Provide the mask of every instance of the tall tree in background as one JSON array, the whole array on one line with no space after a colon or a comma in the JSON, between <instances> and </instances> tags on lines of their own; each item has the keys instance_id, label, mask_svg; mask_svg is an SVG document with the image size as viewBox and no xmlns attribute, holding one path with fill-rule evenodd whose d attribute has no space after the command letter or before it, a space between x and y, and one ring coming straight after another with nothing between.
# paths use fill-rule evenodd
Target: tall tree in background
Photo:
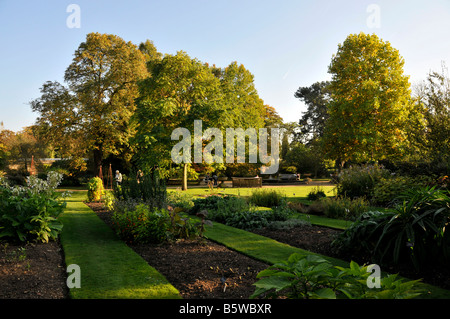
<instances>
[{"instance_id":1,"label":"tall tree in background","mask_svg":"<svg viewBox=\"0 0 450 319\"><path fill-rule=\"evenodd\" d=\"M425 124L425 129L421 130L422 134L418 133L418 138L421 154L426 156L430 160L437 162L446 162L450 165L450 78L448 74L448 70L443 63L441 72L434 71L429 74L426 80L417 88L416 93L418 108L423 108Z\"/></svg>"},{"instance_id":2,"label":"tall tree in background","mask_svg":"<svg viewBox=\"0 0 450 319\"><path fill-rule=\"evenodd\" d=\"M117 154L127 149L129 139L134 133L134 128L130 123L130 119L135 110L135 99L138 95L137 81L147 76L146 57L137 46L114 35L94 33L90 33L76 51L72 62L66 70L64 78L68 88L56 82L47 82L41 89L41 97L31 102L33 111L40 113L37 122L43 129L44 135L63 148L72 142L71 150L80 150L93 153L95 174L98 174L103 158L108 154Z\"/></svg>"},{"instance_id":3,"label":"tall tree in background","mask_svg":"<svg viewBox=\"0 0 450 319\"><path fill-rule=\"evenodd\" d=\"M223 112L228 113L229 125L224 127L240 127L245 129L250 127L257 128L264 127L264 123L265 117L264 113L268 107L259 96L254 85L254 75L242 65L232 61L227 67L220 69L212 67L212 71L220 81L220 85L223 101Z\"/></svg>"},{"instance_id":4,"label":"tall tree in background","mask_svg":"<svg viewBox=\"0 0 450 319\"><path fill-rule=\"evenodd\" d=\"M136 156L141 168L148 171L156 166L165 169L172 165L171 148L175 143L171 141L171 133L176 128L188 128L193 135L194 120L203 120L203 128L228 122L222 111L219 79L214 76L209 67L196 59L192 59L184 52L180 51L175 55L166 55L159 61L149 64L150 76L140 83L140 96L137 101L137 109L134 119L137 124L137 134L135 140L138 150ZM187 175L188 163L184 163L183 189L187 189Z\"/></svg>"},{"instance_id":5,"label":"tall tree in background","mask_svg":"<svg viewBox=\"0 0 450 319\"><path fill-rule=\"evenodd\" d=\"M294 96L306 104L307 108L299 121L299 132L296 139L301 141L306 144L322 137L324 132L326 120L328 119L328 104L330 103L331 99L329 88L330 82L328 81L323 81L321 82L317 82L308 87L301 87L295 92Z\"/></svg>"},{"instance_id":6,"label":"tall tree in background","mask_svg":"<svg viewBox=\"0 0 450 319\"><path fill-rule=\"evenodd\" d=\"M210 127L220 129L223 133L227 127L239 127L243 128L254 127L264 127L264 104L257 94L253 82L253 75L241 65L232 62L226 69L215 68L190 57L184 52L180 51L175 55L166 55L160 60L148 64L150 76L140 83L140 96L137 100L137 110L134 119L138 126L135 142L139 150L136 155L141 167L148 170L157 165L161 168L166 169L173 165L171 154L172 147L178 142L170 140L172 131L177 128L186 128L194 135L194 120L201 120L203 131ZM183 177L182 190L187 189L187 170L190 164L182 163L184 172Z\"/></svg>"},{"instance_id":7,"label":"tall tree in background","mask_svg":"<svg viewBox=\"0 0 450 319\"><path fill-rule=\"evenodd\" d=\"M361 33L349 35L344 42L338 46L337 54L333 56L329 69L332 79L330 84L331 100L328 109L329 116L324 134L324 148L330 157L339 160L341 164L348 160L362 161L379 160L389 156L398 156L402 154L407 135L408 122L410 117L414 112L408 76L403 75L404 61L397 50L392 47L389 42L384 42L374 34L370 35Z\"/></svg>"}]
</instances>

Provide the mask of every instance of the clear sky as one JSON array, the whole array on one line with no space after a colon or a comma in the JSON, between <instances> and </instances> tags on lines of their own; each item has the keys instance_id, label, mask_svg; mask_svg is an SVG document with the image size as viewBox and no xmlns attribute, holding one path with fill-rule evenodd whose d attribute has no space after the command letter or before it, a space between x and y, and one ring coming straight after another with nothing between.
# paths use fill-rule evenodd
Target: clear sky
<instances>
[{"instance_id":1,"label":"clear sky","mask_svg":"<svg viewBox=\"0 0 450 319\"><path fill-rule=\"evenodd\" d=\"M40 1L0 0L0 118L5 128L15 131L34 123L37 115L30 110L29 102L40 95L39 90L43 83L50 80L63 82L64 71L71 62L75 50L90 32L111 33L137 44L148 39L152 40L160 52L172 54L182 50L204 62L224 68L233 61L241 63L254 75L256 87L261 98L276 109L286 122L298 121L306 107L293 95L300 86L309 86L315 82L329 79L328 67L338 45L351 33L375 33L398 50L405 60L405 71L413 84L425 79L430 70L440 70L442 60L450 65L450 0L397 0L393 1L361 0L350 1L326 0L313 1L291 0L158 0L116 0L52 0ZM75 11L66 12L69 4L77 4L80 10L79 28L70 28L66 21Z\"/></svg>"}]
</instances>

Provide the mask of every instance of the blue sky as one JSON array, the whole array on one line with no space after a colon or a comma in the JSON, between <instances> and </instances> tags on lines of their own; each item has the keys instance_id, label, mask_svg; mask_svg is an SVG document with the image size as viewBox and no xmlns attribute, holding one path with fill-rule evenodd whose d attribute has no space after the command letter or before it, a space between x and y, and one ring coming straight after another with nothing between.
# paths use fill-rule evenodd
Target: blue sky
<instances>
[{"instance_id":1,"label":"blue sky","mask_svg":"<svg viewBox=\"0 0 450 319\"><path fill-rule=\"evenodd\" d=\"M450 0L406 1L392 1L362 0L357 1L243 0L139 1L65 0L41 1L0 0L0 119L6 129L17 131L26 126L33 124L38 115L32 112L28 102L40 96L39 90L43 83L49 80L63 81L64 71L71 62L74 51L90 32L112 33L136 44L151 39L161 53L173 54L182 50L204 62L224 67L233 61L241 63L254 75L256 87L261 98L276 109L286 122L297 121L306 107L293 96L298 87L311 85L315 82L329 79L328 67L338 45L351 33L375 33L398 49L405 60L405 73L410 76L410 82L414 84L424 79L430 70L440 70L441 60L450 64ZM65 22L72 13L65 11L70 4L77 4L80 9L80 28L69 28ZM369 24L373 17L379 17L379 24ZM368 11L374 3L378 11Z\"/></svg>"}]
</instances>

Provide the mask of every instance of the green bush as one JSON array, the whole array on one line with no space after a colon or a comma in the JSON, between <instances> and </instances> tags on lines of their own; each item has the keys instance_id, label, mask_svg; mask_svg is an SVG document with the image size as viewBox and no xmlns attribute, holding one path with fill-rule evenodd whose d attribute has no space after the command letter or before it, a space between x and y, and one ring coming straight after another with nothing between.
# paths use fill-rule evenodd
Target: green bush
<instances>
[{"instance_id":1,"label":"green bush","mask_svg":"<svg viewBox=\"0 0 450 319\"><path fill-rule=\"evenodd\" d=\"M384 213L374 212L364 214L346 230L339 237L333 244L342 252L348 251L359 252L368 251L375 262L387 264L397 264L403 262L410 262L417 270L432 264L446 263L450 261L450 237L445 229L450 221L450 197L448 192L428 187L417 189L412 189L398 197L399 203L393 212Z\"/></svg>"},{"instance_id":2,"label":"green bush","mask_svg":"<svg viewBox=\"0 0 450 319\"><path fill-rule=\"evenodd\" d=\"M94 177L89 180L88 185L88 190L87 194L89 203L90 202L97 202L101 200L102 196L104 193L104 188L102 180L98 177Z\"/></svg>"},{"instance_id":3,"label":"green bush","mask_svg":"<svg viewBox=\"0 0 450 319\"><path fill-rule=\"evenodd\" d=\"M380 179L389 177L390 175L389 171L378 165L364 165L360 166L353 166L342 171L338 174L337 195L353 199L359 197L363 197L369 200L372 198L373 189Z\"/></svg>"},{"instance_id":4,"label":"green bush","mask_svg":"<svg viewBox=\"0 0 450 319\"><path fill-rule=\"evenodd\" d=\"M239 211L226 217L225 224L234 227L246 230L251 230L260 228L265 227L269 225L268 218L271 211L265 211L247 210L245 211Z\"/></svg>"},{"instance_id":5,"label":"green bush","mask_svg":"<svg viewBox=\"0 0 450 319\"><path fill-rule=\"evenodd\" d=\"M256 206L271 207L280 206L286 203L285 197L282 193L274 189L270 189L266 188L267 189L262 189L254 191L252 193L249 197L249 203L254 205Z\"/></svg>"},{"instance_id":6,"label":"green bush","mask_svg":"<svg viewBox=\"0 0 450 319\"><path fill-rule=\"evenodd\" d=\"M118 236L123 240L129 243L161 243L167 241L167 232L170 226L170 220L169 213L164 210L150 210L148 206L144 204L137 204L134 210L126 210L123 212L115 212L112 217L113 222L113 226Z\"/></svg>"},{"instance_id":7,"label":"green bush","mask_svg":"<svg viewBox=\"0 0 450 319\"><path fill-rule=\"evenodd\" d=\"M247 212L251 209L250 208L245 199L238 197L226 197L222 199L219 197L217 200L216 209L212 209L208 210L210 219L216 221L220 223L228 224L228 222L234 215Z\"/></svg>"},{"instance_id":8,"label":"green bush","mask_svg":"<svg viewBox=\"0 0 450 319\"><path fill-rule=\"evenodd\" d=\"M326 197L326 195L322 188L318 187L315 187L309 194L308 192L307 199L313 201L320 199Z\"/></svg>"},{"instance_id":9,"label":"green bush","mask_svg":"<svg viewBox=\"0 0 450 319\"><path fill-rule=\"evenodd\" d=\"M342 219L349 220L354 220L360 216L363 213L367 211L369 207L369 203L363 198L359 198L351 199L343 197L337 197L335 198L325 198L321 199L323 206L324 211L324 215L330 218Z\"/></svg>"},{"instance_id":10,"label":"green bush","mask_svg":"<svg viewBox=\"0 0 450 319\"><path fill-rule=\"evenodd\" d=\"M137 174L131 171L130 176L123 175L122 184L114 186L115 197L119 200L136 200L144 202L156 208L161 209L166 206L166 199L167 193L165 181L157 170L147 174Z\"/></svg>"},{"instance_id":11,"label":"green bush","mask_svg":"<svg viewBox=\"0 0 450 319\"><path fill-rule=\"evenodd\" d=\"M62 213L66 205L62 198L65 195L55 191L61 180L61 176L57 173L51 173L45 181L32 176L27 178L27 187L18 186L10 187L5 184L0 185L0 205L1 209L0 220L0 238L4 238L12 241L30 241L35 240L45 242L52 240L56 240L63 227L62 223L58 220L58 216Z\"/></svg>"},{"instance_id":12,"label":"green bush","mask_svg":"<svg viewBox=\"0 0 450 319\"><path fill-rule=\"evenodd\" d=\"M154 208L150 205L129 200L117 205L112 217L113 223L113 227L120 238L128 243L154 243L158 244L179 239L194 239L203 236L204 226L208 221L204 218L199 221L182 214L179 211Z\"/></svg>"},{"instance_id":13,"label":"green bush","mask_svg":"<svg viewBox=\"0 0 450 319\"><path fill-rule=\"evenodd\" d=\"M191 210L194 206L193 196L191 194L183 193L176 191L171 191L173 192L168 192L167 197L167 204L175 208L177 207L187 212Z\"/></svg>"},{"instance_id":14,"label":"green bush","mask_svg":"<svg viewBox=\"0 0 450 319\"><path fill-rule=\"evenodd\" d=\"M410 189L415 188L425 187L433 183L433 178L429 176L417 176L413 177L403 176L397 175L399 176L390 176L387 178L383 177L378 181L373 190L372 203L376 205L389 206L394 206L396 198L398 195L407 191Z\"/></svg>"},{"instance_id":15,"label":"green bush","mask_svg":"<svg viewBox=\"0 0 450 319\"><path fill-rule=\"evenodd\" d=\"M323 258L316 255L302 255L294 253L285 261L277 263L257 274L258 281L254 284L256 288L251 298L263 297L270 298L286 297L292 299L410 299L420 296L423 292L418 286L418 280L404 282L395 275L390 275L380 279L380 288L373 287L369 288L368 282L371 272L369 266L360 266L352 260L348 268L334 266Z\"/></svg>"},{"instance_id":16,"label":"green bush","mask_svg":"<svg viewBox=\"0 0 450 319\"><path fill-rule=\"evenodd\" d=\"M208 211L208 219L234 227L249 230L268 226L271 223L275 221L285 221L292 217L293 211L286 205L276 206L268 210L258 210L257 207L251 204L249 205L244 198L231 196L210 196L194 200L194 207L190 210L189 214L195 214L201 211Z\"/></svg>"},{"instance_id":17,"label":"green bush","mask_svg":"<svg viewBox=\"0 0 450 319\"><path fill-rule=\"evenodd\" d=\"M113 192L109 191L105 191L104 193L103 200L104 205L107 210L112 211L116 202L116 199Z\"/></svg>"},{"instance_id":18,"label":"green bush","mask_svg":"<svg viewBox=\"0 0 450 319\"><path fill-rule=\"evenodd\" d=\"M225 204L229 201L231 202L237 197L231 196L224 196L212 195L202 198L198 198L193 200L194 205L189 211L190 214L194 215L203 210L207 210L211 217L211 215L218 209L219 205L219 203L227 205ZM242 200L238 200L240 205L246 205L245 200L243 203Z\"/></svg>"}]
</instances>

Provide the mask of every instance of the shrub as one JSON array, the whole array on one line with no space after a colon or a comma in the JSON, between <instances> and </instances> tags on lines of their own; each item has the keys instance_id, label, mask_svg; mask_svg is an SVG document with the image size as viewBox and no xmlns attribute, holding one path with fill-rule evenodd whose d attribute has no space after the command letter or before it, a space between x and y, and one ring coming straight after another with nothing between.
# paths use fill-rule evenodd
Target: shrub
<instances>
[{"instance_id":1,"label":"shrub","mask_svg":"<svg viewBox=\"0 0 450 319\"><path fill-rule=\"evenodd\" d=\"M359 256L357 257L372 259L375 263L377 258L373 258L373 253L375 249L377 240L381 234L380 227L387 220L391 219L393 215L389 213L384 213L377 211L369 211L362 214L342 233L332 242L332 245L340 254L344 254L350 256Z\"/></svg>"},{"instance_id":2,"label":"shrub","mask_svg":"<svg viewBox=\"0 0 450 319\"><path fill-rule=\"evenodd\" d=\"M151 210L146 204L139 204L132 210L126 210L123 212L115 212L112 217L114 228L118 236L123 240L129 243L161 243L167 240L167 232L170 226L170 220L168 212L164 210Z\"/></svg>"},{"instance_id":3,"label":"shrub","mask_svg":"<svg viewBox=\"0 0 450 319\"><path fill-rule=\"evenodd\" d=\"M428 187L419 189L412 189L397 198L401 201L393 212L383 213L376 212L364 214L344 232L340 236L333 244L341 251L367 251L371 253L371 257L378 263L390 263L411 262L417 270L431 263L444 263L450 261L450 237L445 230L446 225L450 222L450 198L448 192Z\"/></svg>"},{"instance_id":4,"label":"shrub","mask_svg":"<svg viewBox=\"0 0 450 319\"><path fill-rule=\"evenodd\" d=\"M370 273L367 266L360 266L352 260L348 268L334 266L323 258L316 255L302 255L294 253L285 261L277 263L257 274L258 281L254 284L256 288L251 298L261 297L270 298L285 297L295 299L408 299L420 296L424 292L418 288L418 280L404 282L395 275L390 275L380 279L380 288L369 288L367 283Z\"/></svg>"},{"instance_id":5,"label":"shrub","mask_svg":"<svg viewBox=\"0 0 450 319\"><path fill-rule=\"evenodd\" d=\"M195 205L193 209L190 210L189 214L195 214L200 211L208 211L208 218L214 221L238 228L249 230L268 226L271 223L275 221L286 221L291 217L293 212L287 205L277 206L267 210L258 210L256 206L249 205L246 200L240 197L228 196L207 196L209 197L194 200Z\"/></svg>"},{"instance_id":6,"label":"shrub","mask_svg":"<svg viewBox=\"0 0 450 319\"><path fill-rule=\"evenodd\" d=\"M354 220L360 216L363 213L367 211L369 207L369 203L363 198L359 198L351 199L343 197L338 197L334 198L327 198L321 199L325 216L332 218L350 220Z\"/></svg>"},{"instance_id":7,"label":"shrub","mask_svg":"<svg viewBox=\"0 0 450 319\"><path fill-rule=\"evenodd\" d=\"M271 213L268 216L268 220L271 221L286 221L292 217L294 213L294 211L287 205L284 205L280 206L272 207L271 211L267 211Z\"/></svg>"},{"instance_id":8,"label":"shrub","mask_svg":"<svg viewBox=\"0 0 450 319\"><path fill-rule=\"evenodd\" d=\"M113 192L109 191L105 191L103 198L104 205L107 210L112 211L116 202L116 199Z\"/></svg>"},{"instance_id":9,"label":"shrub","mask_svg":"<svg viewBox=\"0 0 450 319\"><path fill-rule=\"evenodd\" d=\"M366 212L369 208L369 203L363 198L359 198L351 199L344 197L325 197L317 200L313 202L307 207L306 212L310 214L317 215L324 215L331 218L350 220L354 220L358 218L362 213Z\"/></svg>"},{"instance_id":10,"label":"shrub","mask_svg":"<svg viewBox=\"0 0 450 319\"><path fill-rule=\"evenodd\" d=\"M410 189L424 187L433 183L433 178L428 176L417 176L413 177L403 176L390 176L381 178L374 187L373 192L372 203L378 205L388 206L392 206L396 205L395 200L398 195L407 191Z\"/></svg>"},{"instance_id":11,"label":"shrub","mask_svg":"<svg viewBox=\"0 0 450 319\"><path fill-rule=\"evenodd\" d=\"M102 196L104 193L104 189L102 180L98 177L94 177L89 180L88 185L88 190L87 194L89 203L90 202L96 202L100 201Z\"/></svg>"},{"instance_id":12,"label":"shrub","mask_svg":"<svg viewBox=\"0 0 450 319\"><path fill-rule=\"evenodd\" d=\"M137 174L131 171L130 176L123 175L123 179L121 185L114 187L115 197L120 200L128 200L135 199L144 202L153 207L161 209L165 207L167 194L165 181L160 175L158 171L154 171L147 174Z\"/></svg>"},{"instance_id":13,"label":"shrub","mask_svg":"<svg viewBox=\"0 0 450 319\"><path fill-rule=\"evenodd\" d=\"M318 199L326 197L326 195L322 188L318 187L316 187L307 195L307 199L313 201L318 200Z\"/></svg>"},{"instance_id":14,"label":"shrub","mask_svg":"<svg viewBox=\"0 0 450 319\"><path fill-rule=\"evenodd\" d=\"M157 244L173 240L182 239L194 239L202 236L205 224L210 224L204 217L199 221L172 209L168 210L155 208L147 204L139 203L135 201L129 200L118 205L119 209L115 210L113 214L113 227L120 238L128 243L155 243Z\"/></svg>"},{"instance_id":15,"label":"shrub","mask_svg":"<svg viewBox=\"0 0 450 319\"><path fill-rule=\"evenodd\" d=\"M353 166L342 171L338 176L337 195L350 198L364 197L369 200L370 200L375 186L382 177L387 178L389 175L389 171L378 165L363 165L361 166Z\"/></svg>"},{"instance_id":16,"label":"shrub","mask_svg":"<svg viewBox=\"0 0 450 319\"><path fill-rule=\"evenodd\" d=\"M246 230L250 230L265 227L269 225L268 218L270 211L268 211L244 210L246 211L239 211L226 217L225 224L234 227Z\"/></svg>"},{"instance_id":17,"label":"shrub","mask_svg":"<svg viewBox=\"0 0 450 319\"><path fill-rule=\"evenodd\" d=\"M252 193L249 198L249 203L254 205L256 206L271 207L280 206L286 203L285 197L282 193L274 189L269 189L265 188L267 189L262 189L254 191Z\"/></svg>"},{"instance_id":18,"label":"shrub","mask_svg":"<svg viewBox=\"0 0 450 319\"><path fill-rule=\"evenodd\" d=\"M208 209L210 219L221 223L228 224L228 221L235 215L240 213L244 213L248 212L250 208L245 199L238 197L226 197L222 199L219 197L217 200L216 209Z\"/></svg>"},{"instance_id":19,"label":"shrub","mask_svg":"<svg viewBox=\"0 0 450 319\"><path fill-rule=\"evenodd\" d=\"M0 205L1 209L0 220L0 238L5 238L14 241L27 241L36 240L44 242L51 240L56 240L63 227L62 223L57 219L64 209L66 204L61 198L66 195L55 191L61 180L61 175L54 172L48 175L46 182L33 176L28 177L27 182L27 187L18 186L10 187L6 184L0 185Z\"/></svg>"},{"instance_id":20,"label":"shrub","mask_svg":"<svg viewBox=\"0 0 450 319\"><path fill-rule=\"evenodd\" d=\"M183 193L176 191L171 191L173 192L168 192L167 197L167 204L173 207L177 207L186 212L192 209L194 206L193 196L191 194Z\"/></svg>"}]
</instances>

